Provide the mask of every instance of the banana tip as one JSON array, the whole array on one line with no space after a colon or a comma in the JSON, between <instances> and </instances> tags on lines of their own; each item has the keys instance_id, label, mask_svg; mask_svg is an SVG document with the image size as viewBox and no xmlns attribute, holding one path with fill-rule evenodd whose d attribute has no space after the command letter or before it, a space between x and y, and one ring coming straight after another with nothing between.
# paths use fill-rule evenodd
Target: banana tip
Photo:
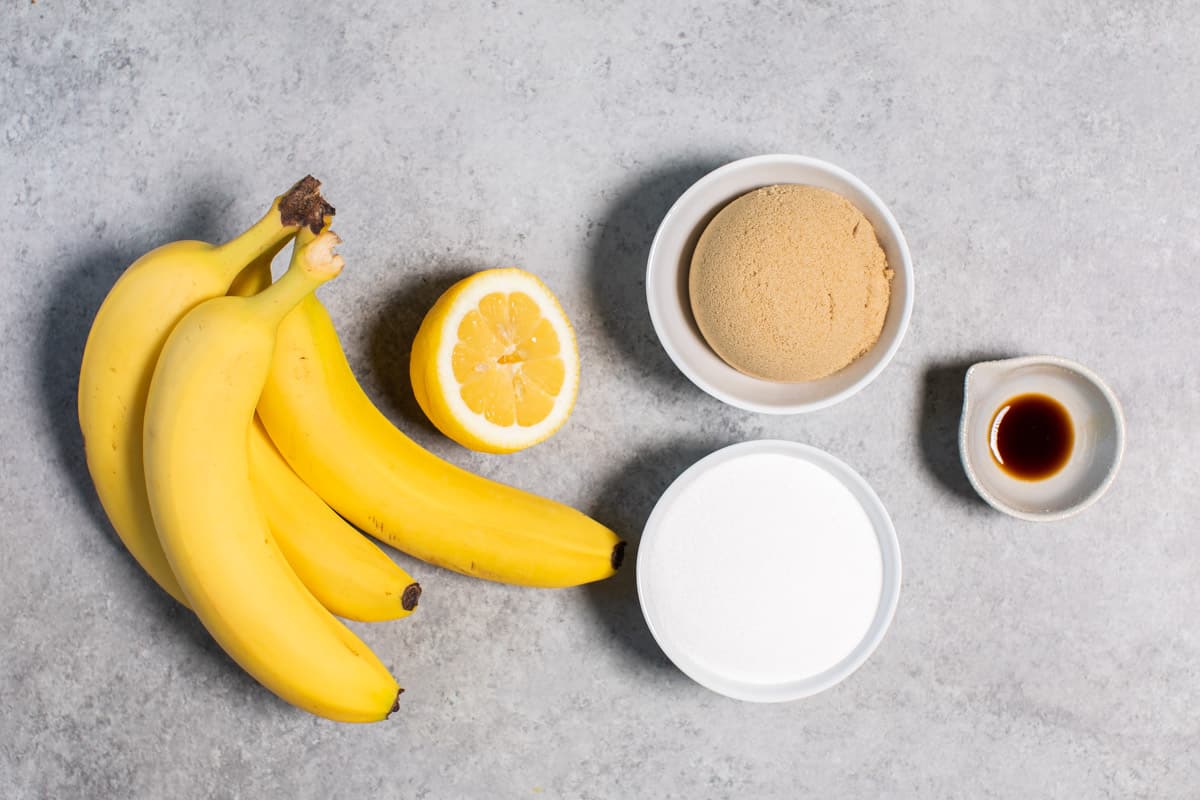
<instances>
[{"instance_id":1,"label":"banana tip","mask_svg":"<svg viewBox=\"0 0 1200 800\"><path fill-rule=\"evenodd\" d=\"M402 593L401 600L402 608L407 611L411 611L417 607L422 591L419 583L413 582L406 587Z\"/></svg>"},{"instance_id":2,"label":"banana tip","mask_svg":"<svg viewBox=\"0 0 1200 800\"><path fill-rule=\"evenodd\" d=\"M623 539L615 545L610 556L610 561L613 569L615 570L619 569L623 562L625 554L626 543Z\"/></svg>"}]
</instances>

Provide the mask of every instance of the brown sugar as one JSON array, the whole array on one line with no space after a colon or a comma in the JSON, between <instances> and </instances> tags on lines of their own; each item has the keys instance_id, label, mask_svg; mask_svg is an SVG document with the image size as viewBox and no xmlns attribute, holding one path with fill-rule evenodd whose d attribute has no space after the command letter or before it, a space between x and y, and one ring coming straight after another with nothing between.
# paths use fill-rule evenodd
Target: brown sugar
<instances>
[{"instance_id":1,"label":"brown sugar","mask_svg":"<svg viewBox=\"0 0 1200 800\"><path fill-rule=\"evenodd\" d=\"M732 367L752 376L784 383L820 379L844 368L870 349L880 336L889 303L892 273L871 224L855 206L838 194L812 186L788 184L764 187L739 197L719 212L702 233L692 257L689 281L690 303L700 331L713 350Z\"/></svg>"}]
</instances>

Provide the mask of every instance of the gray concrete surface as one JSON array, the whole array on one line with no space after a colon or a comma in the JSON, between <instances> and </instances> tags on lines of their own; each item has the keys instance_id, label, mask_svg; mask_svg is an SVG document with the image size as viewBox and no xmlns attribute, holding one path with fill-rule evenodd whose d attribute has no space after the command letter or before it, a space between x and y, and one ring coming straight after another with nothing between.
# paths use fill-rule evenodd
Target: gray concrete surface
<instances>
[{"instance_id":1,"label":"gray concrete surface","mask_svg":"<svg viewBox=\"0 0 1200 800\"><path fill-rule=\"evenodd\" d=\"M947 797L1195 797L1200 776L1200 378L1195 274L1200 257L1199 7L1183 2L693 4L180 3L9 1L0 13L0 238L5 244L0 396L2 551L0 581L0 795L6 798ZM404 559L427 592L411 621L358 628L407 688L401 712L386 724L358 728L327 723L291 709L251 682L136 569L104 522L84 468L73 403L79 356L92 314L122 267L151 246L185 236L219 240L252 221L272 195L308 171L322 178L337 210L349 268L324 294L365 385L405 431L459 464L577 505L635 538L658 494L684 466L720 445L755 437L786 437L824 447L862 471L891 509L907 570L896 623L875 657L843 686L805 702L765 707L731 702L693 685L662 658L641 621L630 568L605 585L547 593L476 582ZM725 408L686 383L653 340L640 276L653 228L678 193L709 168L738 156L779 150L825 157L859 174L889 202L909 237L918 273L916 314L901 354L871 388L836 408L804 417L772 419ZM572 423L550 442L512 458L472 455L438 437L421 419L405 381L407 347L422 313L450 280L478 267L516 263L545 275L576 322L584 361L583 387ZM1110 494L1078 519L1042 527L1007 519L974 499L957 464L953 438L963 366L981 356L1047 352L1076 358L1106 376L1126 406L1130 437L1126 462Z\"/></svg>"}]
</instances>

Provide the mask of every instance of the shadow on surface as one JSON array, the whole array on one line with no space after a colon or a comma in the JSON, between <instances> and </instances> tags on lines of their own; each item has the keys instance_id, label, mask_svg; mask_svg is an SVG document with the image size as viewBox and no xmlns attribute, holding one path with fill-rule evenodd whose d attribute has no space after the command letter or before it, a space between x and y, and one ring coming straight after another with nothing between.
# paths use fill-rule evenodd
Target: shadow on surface
<instances>
[{"instance_id":1,"label":"shadow on surface","mask_svg":"<svg viewBox=\"0 0 1200 800\"><path fill-rule=\"evenodd\" d=\"M408 270L400 283L388 293L387 298L370 326L366 366L374 375L384 397L376 400L381 410L388 409L398 413L405 423L435 433L435 429L415 400L409 375L410 358L412 343L424 317L441 295L456 282L486 267L472 264L457 266Z\"/></svg>"},{"instance_id":2,"label":"shadow on surface","mask_svg":"<svg viewBox=\"0 0 1200 800\"><path fill-rule=\"evenodd\" d=\"M609 337L617 344L621 353L644 377L664 383L671 389L684 389L690 384L674 365L656 337L647 308L645 282L648 253L659 224L672 205L687 188L704 175L731 159L712 157L670 164L648 174L623 188L599 224L599 233L590 248L589 277L593 307Z\"/></svg>"},{"instance_id":3,"label":"shadow on surface","mask_svg":"<svg viewBox=\"0 0 1200 800\"><path fill-rule=\"evenodd\" d=\"M960 499L975 503L983 503L972 487L961 464L958 442L959 425L964 397L963 384L966 372L973 363L1007 357L1002 355L980 354L979 356L928 366L923 377L923 393L919 422L921 458L925 466L944 487Z\"/></svg>"},{"instance_id":4,"label":"shadow on surface","mask_svg":"<svg viewBox=\"0 0 1200 800\"><path fill-rule=\"evenodd\" d=\"M614 475L590 510L591 516L618 532L628 543L622 568L612 578L585 586L588 601L599 625L626 650L630 658L654 668L670 667L670 662L655 641L642 615L636 587L636 571L637 549L643 528L656 503L668 486L687 468L701 458L732 441L692 439L659 447L635 457Z\"/></svg>"}]
</instances>

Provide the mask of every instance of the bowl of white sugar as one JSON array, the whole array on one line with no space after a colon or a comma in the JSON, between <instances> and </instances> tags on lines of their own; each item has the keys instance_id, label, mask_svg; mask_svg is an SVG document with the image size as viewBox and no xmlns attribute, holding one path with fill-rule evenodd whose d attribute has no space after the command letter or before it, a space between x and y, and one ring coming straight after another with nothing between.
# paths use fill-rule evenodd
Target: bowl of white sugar
<instances>
[{"instance_id":1,"label":"bowl of white sugar","mask_svg":"<svg viewBox=\"0 0 1200 800\"><path fill-rule=\"evenodd\" d=\"M670 660L697 683L724 695L745 701L776 702L800 699L833 687L861 667L881 642L897 607L901 578L901 557L896 533L884 506L866 481L842 461L817 448L789 441L764 440L737 444L708 455L684 472L663 494L646 524L637 557L637 586L642 609L653 636Z\"/></svg>"}]
</instances>

